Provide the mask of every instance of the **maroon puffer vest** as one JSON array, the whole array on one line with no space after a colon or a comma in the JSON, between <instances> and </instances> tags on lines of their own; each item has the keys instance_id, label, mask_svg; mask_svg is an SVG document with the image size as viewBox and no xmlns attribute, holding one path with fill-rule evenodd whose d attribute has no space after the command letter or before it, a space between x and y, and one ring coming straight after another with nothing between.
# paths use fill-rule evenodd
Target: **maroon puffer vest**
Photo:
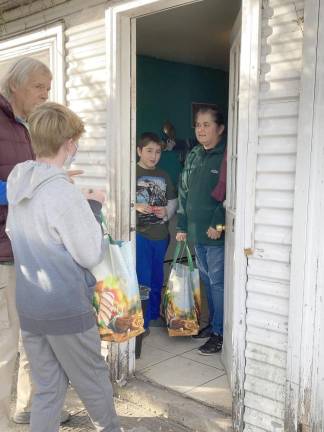
<instances>
[{"instance_id":1,"label":"maroon puffer vest","mask_svg":"<svg viewBox=\"0 0 324 432\"><path fill-rule=\"evenodd\" d=\"M0 97L0 180L7 181L8 175L16 164L23 162L27 160L34 159L34 155L32 149L29 134L26 128L16 120L10 104L1 94ZM13 256L10 241L5 232L6 221L8 210L8 206L0 205L0 261L9 261L13 260Z\"/></svg>"}]
</instances>

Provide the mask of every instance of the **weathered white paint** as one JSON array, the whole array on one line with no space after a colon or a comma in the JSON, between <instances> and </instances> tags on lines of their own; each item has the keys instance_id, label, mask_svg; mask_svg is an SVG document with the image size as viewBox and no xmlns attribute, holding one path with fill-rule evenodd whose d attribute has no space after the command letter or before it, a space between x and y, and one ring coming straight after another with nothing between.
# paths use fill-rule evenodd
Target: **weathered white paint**
<instances>
[{"instance_id":1,"label":"weathered white paint","mask_svg":"<svg viewBox=\"0 0 324 432\"><path fill-rule=\"evenodd\" d=\"M254 253L248 260L247 278L246 352L245 409L244 418L246 431L284 431L285 401L286 360L288 343L288 332L289 288L291 272L290 263L293 217L300 83L303 35L297 20L303 13L303 2L271 0L263 2L259 109L256 190L255 200Z\"/></svg>"},{"instance_id":2,"label":"weathered white paint","mask_svg":"<svg viewBox=\"0 0 324 432\"><path fill-rule=\"evenodd\" d=\"M324 427L324 346L323 342L324 334L324 310L323 306L324 290L324 251L323 242L324 236L323 229L324 205L323 201L324 193L323 187L324 183L323 157L324 145L323 147L324 125L323 121L324 115L324 49L323 45L324 37L324 12L323 3L320 4L318 23L318 40L316 78L314 116L314 144L317 149L316 167L314 170L318 176L315 180L319 199L317 199L318 209L318 216L316 222L319 222L318 237L320 239L318 259L318 273L316 283L316 297L315 301L316 307L316 312L314 328L313 365L312 369L313 371L311 391L311 428L316 432L322 431Z\"/></svg>"},{"instance_id":3,"label":"weathered white paint","mask_svg":"<svg viewBox=\"0 0 324 432\"><path fill-rule=\"evenodd\" d=\"M309 0L306 2L305 17L304 66L303 70L299 128L298 151L296 179L295 213L294 220L292 264L291 290L287 372L287 397L286 430L294 432L299 425L304 430L322 431L324 423L323 400L323 264L323 166L323 111L324 107L323 86L324 61L323 52L323 5L321 1Z\"/></svg>"},{"instance_id":4,"label":"weathered white paint","mask_svg":"<svg viewBox=\"0 0 324 432\"><path fill-rule=\"evenodd\" d=\"M237 155L238 159L237 172L237 194L236 211L237 217L235 223L235 239L233 287L234 291L233 306L233 334L232 338L233 344L233 376L232 380L233 394L233 424L235 431L242 431L244 427L243 419L244 411L245 354L246 336L246 307L247 259L244 252L245 249L252 250L254 243L253 227L254 221L255 187L258 119L257 115L258 105L259 77L261 9L261 2L257 0L247 0L242 2L242 31L240 69L239 115L238 122L238 142Z\"/></svg>"}]
</instances>

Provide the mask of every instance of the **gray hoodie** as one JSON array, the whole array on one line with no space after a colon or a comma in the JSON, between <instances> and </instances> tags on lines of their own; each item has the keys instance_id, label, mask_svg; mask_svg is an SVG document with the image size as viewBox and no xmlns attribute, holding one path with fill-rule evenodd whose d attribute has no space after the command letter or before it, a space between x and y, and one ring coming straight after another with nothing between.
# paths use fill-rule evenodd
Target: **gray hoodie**
<instances>
[{"instance_id":1,"label":"gray hoodie","mask_svg":"<svg viewBox=\"0 0 324 432\"><path fill-rule=\"evenodd\" d=\"M12 242L17 280L16 285L16 303L22 329L37 334L72 334L86 331L95 324L91 300L96 281L92 274L87 270L99 263L103 255L103 241L101 228L94 216L88 202L77 188L70 182L68 177L62 169L35 161L29 161L16 165L8 178L7 191L9 210L7 221L7 232Z\"/></svg>"}]
</instances>

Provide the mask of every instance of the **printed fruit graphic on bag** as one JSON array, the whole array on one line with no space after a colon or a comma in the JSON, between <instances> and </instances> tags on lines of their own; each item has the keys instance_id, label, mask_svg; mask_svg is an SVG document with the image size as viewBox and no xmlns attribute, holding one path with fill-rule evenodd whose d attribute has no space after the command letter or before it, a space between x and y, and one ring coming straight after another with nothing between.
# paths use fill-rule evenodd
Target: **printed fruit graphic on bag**
<instances>
[{"instance_id":1,"label":"printed fruit graphic on bag","mask_svg":"<svg viewBox=\"0 0 324 432\"><path fill-rule=\"evenodd\" d=\"M125 293L125 280L116 276L111 275L101 281L97 282L95 292L93 298L93 303L97 316L97 322L99 329L101 339L109 341L122 342L143 332L143 326L144 322L142 314L141 304L138 296L133 296L130 300Z\"/></svg>"},{"instance_id":2,"label":"printed fruit graphic on bag","mask_svg":"<svg viewBox=\"0 0 324 432\"><path fill-rule=\"evenodd\" d=\"M102 340L113 342L123 342L144 332L144 323L135 263L132 250L132 246L130 241L116 241L106 234L105 240L106 249L102 261L91 270L97 281L95 291L92 302L94 310L96 314L100 336ZM101 216L103 223L107 229L108 226L103 215Z\"/></svg>"},{"instance_id":3,"label":"printed fruit graphic on bag","mask_svg":"<svg viewBox=\"0 0 324 432\"><path fill-rule=\"evenodd\" d=\"M162 301L162 307L168 328L169 336L189 336L197 334L199 329L200 311L200 286L199 273L197 269L193 264L192 258L187 243L182 244L179 242L176 247L171 271ZM179 255L182 256L180 252L181 246L185 250L187 258L188 265L177 262Z\"/></svg>"}]
</instances>

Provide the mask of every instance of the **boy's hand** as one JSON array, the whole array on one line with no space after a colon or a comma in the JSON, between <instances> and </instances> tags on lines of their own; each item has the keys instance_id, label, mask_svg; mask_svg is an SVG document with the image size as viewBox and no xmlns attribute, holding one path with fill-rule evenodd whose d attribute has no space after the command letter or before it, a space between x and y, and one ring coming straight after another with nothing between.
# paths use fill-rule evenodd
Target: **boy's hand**
<instances>
[{"instance_id":1,"label":"boy's hand","mask_svg":"<svg viewBox=\"0 0 324 432\"><path fill-rule=\"evenodd\" d=\"M153 212L157 217L163 219L166 215L167 217L167 207L153 206L152 209Z\"/></svg>"},{"instance_id":2,"label":"boy's hand","mask_svg":"<svg viewBox=\"0 0 324 432\"><path fill-rule=\"evenodd\" d=\"M209 238L212 239L216 240L220 238L222 234L222 231L218 231L215 229L211 227L209 227L208 231L206 233Z\"/></svg>"},{"instance_id":3,"label":"boy's hand","mask_svg":"<svg viewBox=\"0 0 324 432\"><path fill-rule=\"evenodd\" d=\"M136 203L136 211L137 211L144 214L148 214L152 213L151 206L147 204L143 203Z\"/></svg>"},{"instance_id":4,"label":"boy's hand","mask_svg":"<svg viewBox=\"0 0 324 432\"><path fill-rule=\"evenodd\" d=\"M182 242L180 241L186 241L187 237L187 233L183 232L178 232L176 235L176 241Z\"/></svg>"},{"instance_id":5,"label":"boy's hand","mask_svg":"<svg viewBox=\"0 0 324 432\"><path fill-rule=\"evenodd\" d=\"M69 170L68 169L67 174L69 177L71 183L74 183L73 177L76 176L84 174L84 171L82 170Z\"/></svg>"},{"instance_id":6,"label":"boy's hand","mask_svg":"<svg viewBox=\"0 0 324 432\"><path fill-rule=\"evenodd\" d=\"M97 189L98 190L90 189L83 189L82 192L87 200L94 200L100 202L102 205L106 200L106 195L105 191Z\"/></svg>"}]
</instances>

